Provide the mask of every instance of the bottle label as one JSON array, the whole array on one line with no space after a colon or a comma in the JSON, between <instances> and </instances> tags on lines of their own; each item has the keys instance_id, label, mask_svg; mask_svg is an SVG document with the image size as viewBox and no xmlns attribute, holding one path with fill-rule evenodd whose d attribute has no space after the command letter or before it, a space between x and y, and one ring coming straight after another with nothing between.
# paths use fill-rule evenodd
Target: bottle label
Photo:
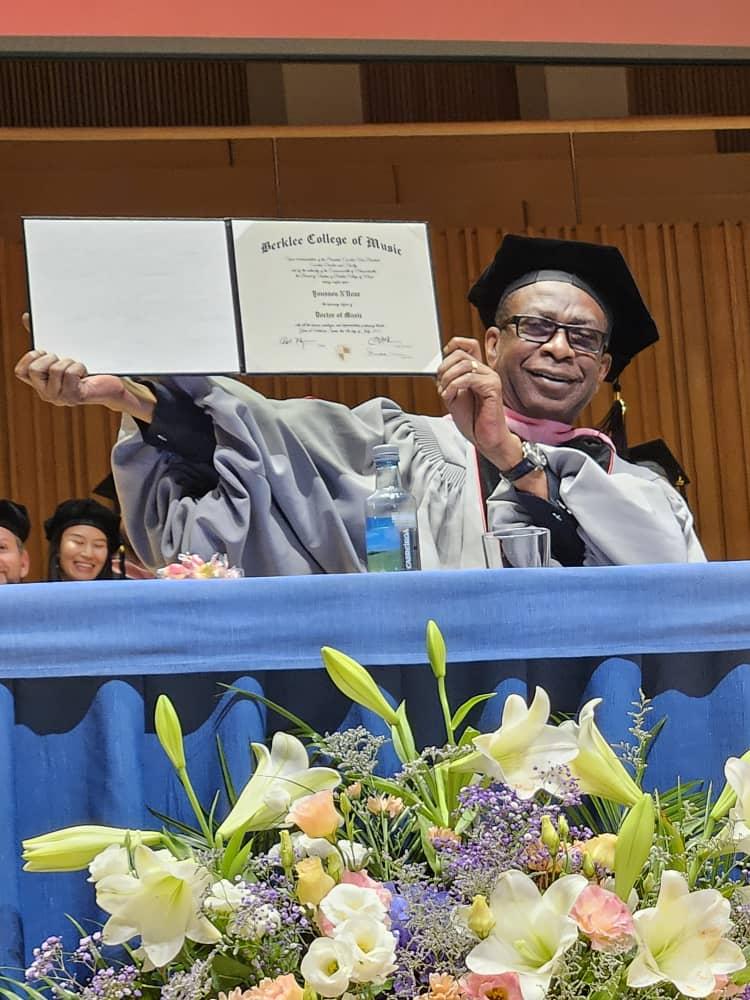
<instances>
[{"instance_id":1,"label":"bottle label","mask_svg":"<svg viewBox=\"0 0 750 1000\"><path fill-rule=\"evenodd\" d=\"M415 570L420 568L416 529L413 525L413 521L409 519L411 526L407 525L403 517L368 517L366 524L367 563L369 571L373 572Z\"/></svg>"}]
</instances>

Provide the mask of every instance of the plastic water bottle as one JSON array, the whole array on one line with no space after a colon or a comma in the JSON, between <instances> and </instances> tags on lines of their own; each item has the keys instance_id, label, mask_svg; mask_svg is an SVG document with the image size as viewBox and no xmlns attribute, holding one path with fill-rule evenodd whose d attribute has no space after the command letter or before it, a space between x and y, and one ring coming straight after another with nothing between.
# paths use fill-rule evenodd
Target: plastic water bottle
<instances>
[{"instance_id":1,"label":"plastic water bottle","mask_svg":"<svg viewBox=\"0 0 750 1000\"><path fill-rule=\"evenodd\" d=\"M373 448L373 457L376 469L376 490L365 501L367 563L370 572L420 570L420 561L415 498L402 487L399 469L399 448L394 445L378 445Z\"/></svg>"}]
</instances>

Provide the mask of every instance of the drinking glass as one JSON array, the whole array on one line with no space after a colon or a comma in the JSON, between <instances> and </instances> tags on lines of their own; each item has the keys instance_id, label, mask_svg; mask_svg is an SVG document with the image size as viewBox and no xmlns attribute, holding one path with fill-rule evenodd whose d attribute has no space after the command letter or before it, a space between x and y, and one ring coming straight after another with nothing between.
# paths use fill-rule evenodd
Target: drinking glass
<instances>
[{"instance_id":1,"label":"drinking glass","mask_svg":"<svg viewBox=\"0 0 750 1000\"><path fill-rule=\"evenodd\" d=\"M550 565L550 529L539 527L517 526L515 527L502 527L483 534L483 544L487 568L513 568L546 567Z\"/></svg>"}]
</instances>

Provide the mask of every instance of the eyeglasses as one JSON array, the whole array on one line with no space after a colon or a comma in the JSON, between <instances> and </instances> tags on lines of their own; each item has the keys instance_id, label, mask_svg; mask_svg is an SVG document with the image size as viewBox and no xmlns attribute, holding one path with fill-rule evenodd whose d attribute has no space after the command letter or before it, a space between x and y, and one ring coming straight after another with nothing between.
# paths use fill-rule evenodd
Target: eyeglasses
<instances>
[{"instance_id":1,"label":"eyeglasses","mask_svg":"<svg viewBox=\"0 0 750 1000\"><path fill-rule=\"evenodd\" d=\"M549 318L524 315L516 315L509 318L505 325L515 327L516 334L520 339L540 345L546 343L554 337L558 330L564 330L570 348L576 353L597 357L604 351L607 341L607 334L601 330L579 325L564 324Z\"/></svg>"}]
</instances>

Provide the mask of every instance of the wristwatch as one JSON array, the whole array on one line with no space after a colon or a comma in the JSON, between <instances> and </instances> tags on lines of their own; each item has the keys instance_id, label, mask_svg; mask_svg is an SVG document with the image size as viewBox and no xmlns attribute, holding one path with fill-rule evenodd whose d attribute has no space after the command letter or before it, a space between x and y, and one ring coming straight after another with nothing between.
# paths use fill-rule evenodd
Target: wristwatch
<instances>
[{"instance_id":1,"label":"wristwatch","mask_svg":"<svg viewBox=\"0 0 750 1000\"><path fill-rule=\"evenodd\" d=\"M545 469L548 464L547 457L539 445L533 442L522 440L521 444L523 457L517 464L507 470L500 470L501 477L511 483L523 477L536 469Z\"/></svg>"}]
</instances>

